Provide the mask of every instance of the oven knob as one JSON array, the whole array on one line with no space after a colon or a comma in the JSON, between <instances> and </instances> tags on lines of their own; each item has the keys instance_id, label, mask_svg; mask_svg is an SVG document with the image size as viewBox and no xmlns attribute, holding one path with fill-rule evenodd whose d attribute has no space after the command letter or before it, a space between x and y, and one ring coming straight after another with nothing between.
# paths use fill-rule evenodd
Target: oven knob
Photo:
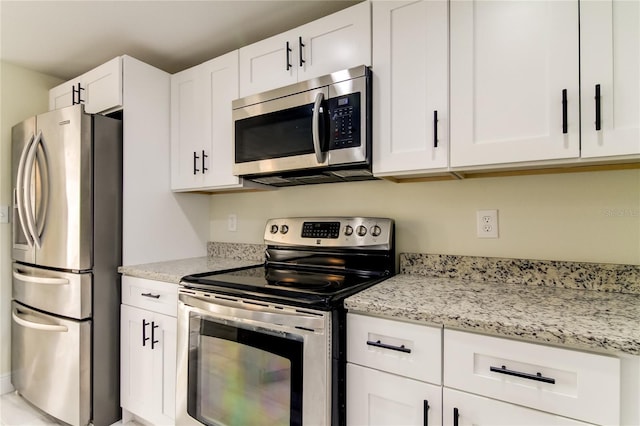
<instances>
[{"instance_id":1,"label":"oven knob","mask_svg":"<svg viewBox=\"0 0 640 426\"><path fill-rule=\"evenodd\" d=\"M367 232L367 228L365 226L361 225L356 228L356 232L358 236L365 236Z\"/></svg>"},{"instance_id":2,"label":"oven knob","mask_svg":"<svg viewBox=\"0 0 640 426\"><path fill-rule=\"evenodd\" d=\"M377 225L376 225L371 228L371 232L372 236L376 237L380 235L381 233L381 228Z\"/></svg>"},{"instance_id":3,"label":"oven knob","mask_svg":"<svg viewBox=\"0 0 640 426\"><path fill-rule=\"evenodd\" d=\"M272 234L276 234L278 231L278 225L274 225L276 224L272 225L270 231Z\"/></svg>"},{"instance_id":4,"label":"oven knob","mask_svg":"<svg viewBox=\"0 0 640 426\"><path fill-rule=\"evenodd\" d=\"M349 225L346 225L344 232L345 235L347 236L351 236L353 233L353 227Z\"/></svg>"},{"instance_id":5,"label":"oven knob","mask_svg":"<svg viewBox=\"0 0 640 426\"><path fill-rule=\"evenodd\" d=\"M280 231L282 234L286 234L287 233L289 229L287 225L282 225Z\"/></svg>"}]
</instances>

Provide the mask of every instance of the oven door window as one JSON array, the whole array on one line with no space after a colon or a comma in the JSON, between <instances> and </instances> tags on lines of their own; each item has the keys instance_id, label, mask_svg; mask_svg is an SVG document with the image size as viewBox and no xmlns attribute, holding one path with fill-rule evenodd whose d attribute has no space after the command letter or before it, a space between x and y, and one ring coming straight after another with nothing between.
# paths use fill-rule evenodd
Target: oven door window
<instances>
[{"instance_id":1,"label":"oven door window","mask_svg":"<svg viewBox=\"0 0 640 426\"><path fill-rule=\"evenodd\" d=\"M250 329L219 323L193 313L190 319L188 397L188 414L205 425L243 426L248 425L302 425L302 416L303 337L284 333L275 333L262 329Z\"/></svg>"}]
</instances>

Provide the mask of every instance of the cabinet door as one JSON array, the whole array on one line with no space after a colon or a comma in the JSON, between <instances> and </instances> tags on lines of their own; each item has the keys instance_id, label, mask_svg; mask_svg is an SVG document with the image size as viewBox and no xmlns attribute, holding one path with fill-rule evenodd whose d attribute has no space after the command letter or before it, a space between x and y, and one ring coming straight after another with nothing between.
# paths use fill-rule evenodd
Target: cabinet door
<instances>
[{"instance_id":1,"label":"cabinet door","mask_svg":"<svg viewBox=\"0 0 640 426\"><path fill-rule=\"evenodd\" d=\"M537 426L541 425L552 426L588 425L586 423L523 407L498 401L492 399L444 388L443 393L443 424L464 426L469 425L479 426L488 425L498 426L502 425L507 426L524 425ZM457 414L457 423L453 420Z\"/></svg>"},{"instance_id":2,"label":"cabinet door","mask_svg":"<svg viewBox=\"0 0 640 426\"><path fill-rule=\"evenodd\" d=\"M170 424L174 423L175 413L176 335L176 319L168 316L133 307L121 305L121 404L123 408L154 424Z\"/></svg>"},{"instance_id":3,"label":"cabinet door","mask_svg":"<svg viewBox=\"0 0 640 426\"><path fill-rule=\"evenodd\" d=\"M173 190L242 188L241 179L232 174L233 156L233 128L231 102L238 97L238 51L234 51L174 75L171 79L171 152L171 171L172 175L171 184Z\"/></svg>"},{"instance_id":4,"label":"cabinet door","mask_svg":"<svg viewBox=\"0 0 640 426\"><path fill-rule=\"evenodd\" d=\"M66 107L73 105L73 100L75 95L72 92L72 88L77 86L80 80L72 80L59 85L49 90L49 109L50 111Z\"/></svg>"},{"instance_id":5,"label":"cabinet door","mask_svg":"<svg viewBox=\"0 0 640 426\"><path fill-rule=\"evenodd\" d=\"M632 154L640 154L640 1L605 0L581 2L580 14L581 64L582 116L582 142L581 153L582 157L593 157Z\"/></svg>"},{"instance_id":6,"label":"cabinet door","mask_svg":"<svg viewBox=\"0 0 640 426\"><path fill-rule=\"evenodd\" d=\"M238 98L239 91L238 68L238 52L237 50L202 64L203 88L205 104L203 106L204 124L203 146L205 158L204 158L202 175L204 179L203 186L210 187L239 186L241 180L231 172L234 159L232 111L231 104L234 99Z\"/></svg>"},{"instance_id":7,"label":"cabinet door","mask_svg":"<svg viewBox=\"0 0 640 426\"><path fill-rule=\"evenodd\" d=\"M566 1L476 1L451 1L450 6L450 84L451 166L485 165L578 157L579 152L578 0Z\"/></svg>"},{"instance_id":8,"label":"cabinet door","mask_svg":"<svg viewBox=\"0 0 640 426\"><path fill-rule=\"evenodd\" d=\"M392 426L401 425L440 425L442 420L441 401L441 387L402 377L353 364L347 363L347 425L361 426L366 425Z\"/></svg>"},{"instance_id":9,"label":"cabinet door","mask_svg":"<svg viewBox=\"0 0 640 426\"><path fill-rule=\"evenodd\" d=\"M373 25L376 30L373 35L373 64L374 92L377 100L374 104L374 142L373 171L377 176L411 174L448 167L448 1L435 1L399 2L373 2Z\"/></svg>"},{"instance_id":10,"label":"cabinet door","mask_svg":"<svg viewBox=\"0 0 640 426\"><path fill-rule=\"evenodd\" d=\"M298 81L303 81L361 65L371 65L371 7L369 2L364 2L340 11L302 26L292 31L293 37L292 41L298 50L297 61L293 64L298 67Z\"/></svg>"},{"instance_id":11,"label":"cabinet door","mask_svg":"<svg viewBox=\"0 0 640 426\"><path fill-rule=\"evenodd\" d=\"M197 187L203 183L202 164L202 155L206 142L203 137L205 130L205 120L203 106L207 104L205 97L209 94L204 92L200 67L194 67L175 74L171 76L171 186L173 190L179 190Z\"/></svg>"},{"instance_id":12,"label":"cabinet door","mask_svg":"<svg viewBox=\"0 0 640 426\"><path fill-rule=\"evenodd\" d=\"M85 104L85 113L101 113L116 109L122 106L122 59L118 57L91 70L77 78L64 83L50 90L49 95L49 109L53 110L79 103Z\"/></svg>"},{"instance_id":13,"label":"cabinet door","mask_svg":"<svg viewBox=\"0 0 640 426\"><path fill-rule=\"evenodd\" d=\"M239 56L240 98L250 95L295 83L297 79L298 69L297 63L298 59L298 39L293 32L289 31L258 42L239 49Z\"/></svg>"}]
</instances>

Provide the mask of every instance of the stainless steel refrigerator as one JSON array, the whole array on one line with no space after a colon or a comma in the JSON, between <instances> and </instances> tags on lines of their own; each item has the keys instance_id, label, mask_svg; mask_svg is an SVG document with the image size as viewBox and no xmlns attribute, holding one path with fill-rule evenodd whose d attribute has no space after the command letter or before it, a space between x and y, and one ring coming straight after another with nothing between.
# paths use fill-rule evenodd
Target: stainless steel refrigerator
<instances>
[{"instance_id":1,"label":"stainless steel refrigerator","mask_svg":"<svg viewBox=\"0 0 640 426\"><path fill-rule=\"evenodd\" d=\"M20 395L53 417L72 425L109 425L121 418L119 395L119 326L120 280L117 268L121 263L122 219L122 121L104 116L85 114L80 104L29 118L12 128L13 241L12 320L12 383Z\"/></svg>"}]
</instances>

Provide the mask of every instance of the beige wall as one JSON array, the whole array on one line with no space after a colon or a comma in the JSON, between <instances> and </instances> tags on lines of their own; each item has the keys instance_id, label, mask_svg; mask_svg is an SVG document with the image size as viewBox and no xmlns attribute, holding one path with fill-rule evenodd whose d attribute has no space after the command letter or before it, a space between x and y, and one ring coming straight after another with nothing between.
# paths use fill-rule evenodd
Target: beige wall
<instances>
[{"instance_id":1,"label":"beige wall","mask_svg":"<svg viewBox=\"0 0 640 426\"><path fill-rule=\"evenodd\" d=\"M0 62L0 205L11 205L11 127L28 117L48 110L48 90L62 82L61 80L38 73L4 62ZM11 224L0 224L0 381L6 375L10 373L10 316L11 282L10 264L11 260Z\"/></svg>"},{"instance_id":2,"label":"beige wall","mask_svg":"<svg viewBox=\"0 0 640 426\"><path fill-rule=\"evenodd\" d=\"M396 220L398 252L413 252L611 263L640 264L640 170L625 170L549 175L470 179L466 180L399 184L383 181L331 184L288 188L263 193L217 194L211 197L210 239L215 241L261 243L265 220L270 217L316 215L358 215L390 217ZM476 213L477 209L499 209L500 239L480 239L476 237ZM227 215L237 213L237 232L227 231Z\"/></svg>"}]
</instances>

